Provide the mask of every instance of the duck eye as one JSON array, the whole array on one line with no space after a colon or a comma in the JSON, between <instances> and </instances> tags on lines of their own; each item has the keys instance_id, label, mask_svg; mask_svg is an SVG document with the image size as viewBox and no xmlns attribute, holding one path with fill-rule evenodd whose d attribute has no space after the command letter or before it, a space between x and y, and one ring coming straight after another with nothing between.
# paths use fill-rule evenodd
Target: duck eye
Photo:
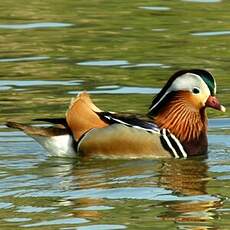
<instances>
[{"instance_id":1,"label":"duck eye","mask_svg":"<svg viewBox=\"0 0 230 230\"><path fill-rule=\"evenodd\" d=\"M196 87L194 87L192 91L195 95L196 94L200 93L200 89Z\"/></svg>"}]
</instances>

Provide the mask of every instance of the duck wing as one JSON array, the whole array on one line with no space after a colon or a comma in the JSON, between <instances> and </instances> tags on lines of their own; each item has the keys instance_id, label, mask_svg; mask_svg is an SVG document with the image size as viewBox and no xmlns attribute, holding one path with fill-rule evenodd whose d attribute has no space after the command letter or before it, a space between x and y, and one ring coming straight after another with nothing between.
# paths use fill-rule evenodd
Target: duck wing
<instances>
[{"instance_id":1,"label":"duck wing","mask_svg":"<svg viewBox=\"0 0 230 230\"><path fill-rule=\"evenodd\" d=\"M138 117L135 115L126 115L108 112L97 112L98 116L105 122L109 124L121 124L126 125L126 126L135 128L142 129L146 131L155 132L159 132L160 130L160 128L155 124L149 120L146 120L148 119L142 117Z\"/></svg>"}]
</instances>

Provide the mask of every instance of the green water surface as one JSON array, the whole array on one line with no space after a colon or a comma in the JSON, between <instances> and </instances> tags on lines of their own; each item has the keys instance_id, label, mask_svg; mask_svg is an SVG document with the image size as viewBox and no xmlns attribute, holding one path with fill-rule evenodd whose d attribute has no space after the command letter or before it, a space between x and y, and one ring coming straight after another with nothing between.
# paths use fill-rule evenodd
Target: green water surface
<instances>
[{"instance_id":1,"label":"green water surface","mask_svg":"<svg viewBox=\"0 0 230 230\"><path fill-rule=\"evenodd\" d=\"M148 229L170 229L189 230L230 229L230 205L229 201L230 173L230 80L229 76L230 46L230 1L226 0L160 0L134 0L130 1L110 0L93 0L89 1L77 0L9 0L0 2L0 182L0 229L50 229L73 230ZM209 109L207 114L211 119L209 129L209 156L204 159L168 160L108 161L87 161L68 159L48 158L46 153L35 141L18 131L8 129L3 125L7 119L26 123L30 123L33 118L50 117L64 117L71 98L84 89L89 91L97 105L104 110L124 112L146 113L153 97L174 72L185 68L200 68L209 70L216 77L218 98L227 109L226 114Z\"/></svg>"}]
</instances>

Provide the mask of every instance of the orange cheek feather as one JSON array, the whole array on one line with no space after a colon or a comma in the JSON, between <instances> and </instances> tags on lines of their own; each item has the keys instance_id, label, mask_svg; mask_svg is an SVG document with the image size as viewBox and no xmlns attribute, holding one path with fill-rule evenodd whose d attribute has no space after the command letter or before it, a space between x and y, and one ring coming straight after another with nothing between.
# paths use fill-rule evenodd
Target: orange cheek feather
<instances>
[{"instance_id":1,"label":"orange cheek feather","mask_svg":"<svg viewBox=\"0 0 230 230\"><path fill-rule=\"evenodd\" d=\"M197 99L196 97L189 92L181 91L174 96L170 101L164 108L160 110L158 114L154 119L154 120L158 126L168 129L182 141L194 139L198 138L198 134L203 130L206 131L206 121L202 118L204 114L200 115L200 110L203 106ZM204 113L203 109L201 113Z\"/></svg>"}]
</instances>

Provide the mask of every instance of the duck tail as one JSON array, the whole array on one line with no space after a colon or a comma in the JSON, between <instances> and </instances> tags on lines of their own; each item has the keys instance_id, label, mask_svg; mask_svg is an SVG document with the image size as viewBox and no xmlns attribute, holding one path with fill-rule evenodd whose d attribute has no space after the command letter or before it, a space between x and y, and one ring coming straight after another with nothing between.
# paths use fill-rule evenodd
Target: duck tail
<instances>
[{"instance_id":1,"label":"duck tail","mask_svg":"<svg viewBox=\"0 0 230 230\"><path fill-rule=\"evenodd\" d=\"M6 126L10 128L14 128L18 129L22 131L28 135L33 137L34 138L37 136L41 136L48 137L64 135L69 134L70 136L70 132L69 129L62 127L63 128L57 127L38 127L24 124L11 121L8 121L6 124Z\"/></svg>"},{"instance_id":2,"label":"duck tail","mask_svg":"<svg viewBox=\"0 0 230 230\"><path fill-rule=\"evenodd\" d=\"M7 127L12 128L18 129L22 131L28 135L30 135L39 134L40 128L38 127L33 127L33 126L20 123L11 121L8 121L6 124Z\"/></svg>"},{"instance_id":3,"label":"duck tail","mask_svg":"<svg viewBox=\"0 0 230 230\"><path fill-rule=\"evenodd\" d=\"M7 127L11 128L15 128L23 131L28 128L28 125L23 124L11 121L7 121L6 124Z\"/></svg>"}]
</instances>

